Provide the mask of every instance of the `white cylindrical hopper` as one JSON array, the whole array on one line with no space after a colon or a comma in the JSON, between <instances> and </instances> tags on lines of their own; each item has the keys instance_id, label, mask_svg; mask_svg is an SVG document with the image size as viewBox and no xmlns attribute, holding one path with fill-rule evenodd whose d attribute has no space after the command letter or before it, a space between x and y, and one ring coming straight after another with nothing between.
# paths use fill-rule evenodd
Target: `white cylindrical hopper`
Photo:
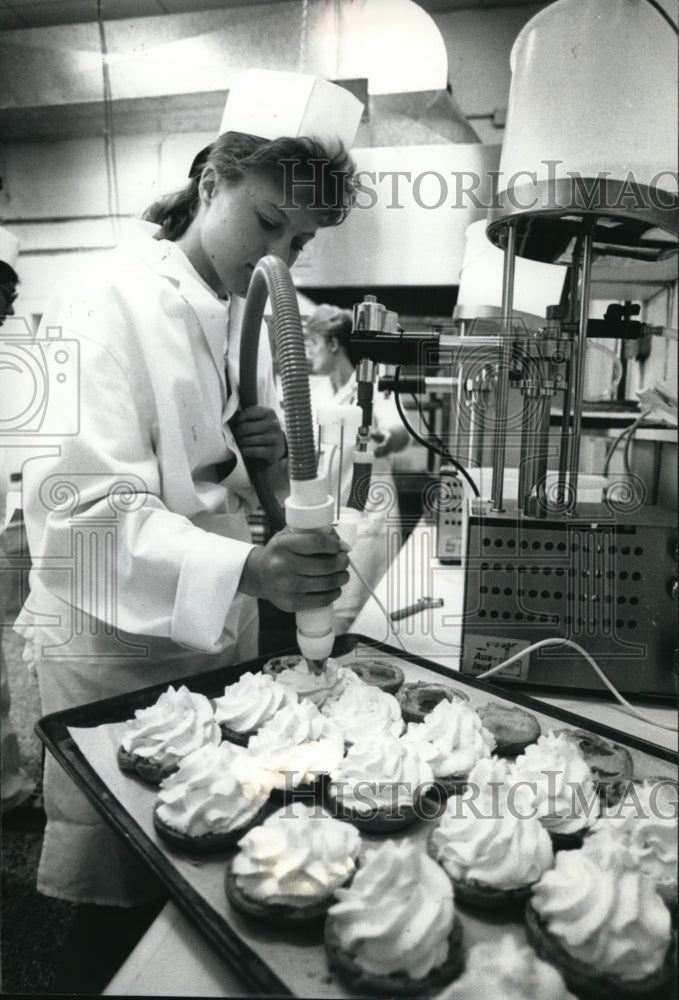
<instances>
[{"instance_id":1,"label":"white cylindrical hopper","mask_svg":"<svg viewBox=\"0 0 679 1000\"><path fill-rule=\"evenodd\" d=\"M513 216L585 210L618 218L642 219L673 233L676 226L677 184L677 38L668 22L645 0L558 0L530 20L517 37L511 53L512 79L500 167L498 206L491 211L491 223ZM497 230L491 227L490 237L497 241Z\"/></svg>"}]
</instances>

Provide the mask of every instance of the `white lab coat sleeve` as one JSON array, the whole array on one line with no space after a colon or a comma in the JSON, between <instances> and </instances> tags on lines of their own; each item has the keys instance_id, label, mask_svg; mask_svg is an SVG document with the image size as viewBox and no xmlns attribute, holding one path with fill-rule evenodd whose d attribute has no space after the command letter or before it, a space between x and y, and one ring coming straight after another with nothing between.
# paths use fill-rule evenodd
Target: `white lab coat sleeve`
<instances>
[{"instance_id":1,"label":"white lab coat sleeve","mask_svg":"<svg viewBox=\"0 0 679 1000\"><path fill-rule=\"evenodd\" d=\"M59 439L51 455L25 464L25 516L34 569L45 587L72 606L105 623L134 634L164 637L200 650L216 652L234 640L224 625L252 544L203 530L182 514L169 510L162 499L164 474L177 463L159 452L154 432L158 420L150 371L145 370L143 350L136 356L128 340L119 354L104 344L79 332L80 372L78 396L80 433ZM102 321L102 314L94 309L92 322ZM117 328L123 341L127 335L122 322ZM125 357L124 368L118 358Z\"/></svg>"}]
</instances>

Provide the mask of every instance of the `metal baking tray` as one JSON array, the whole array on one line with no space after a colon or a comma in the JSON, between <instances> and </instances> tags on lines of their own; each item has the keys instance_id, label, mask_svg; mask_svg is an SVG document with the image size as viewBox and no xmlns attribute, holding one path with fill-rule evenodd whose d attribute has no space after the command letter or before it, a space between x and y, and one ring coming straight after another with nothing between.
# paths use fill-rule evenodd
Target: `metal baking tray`
<instances>
[{"instance_id":1,"label":"metal baking tray","mask_svg":"<svg viewBox=\"0 0 679 1000\"><path fill-rule=\"evenodd\" d=\"M133 717L135 711L153 704L170 682L45 716L35 725L38 736L106 820L162 881L170 897L178 904L254 996L281 997L351 998L352 994L328 971L321 933L286 932L252 922L232 910L224 892L224 867L234 851L206 856L190 856L165 845L153 830L152 811L158 790L118 770L116 752L124 722ZM476 679L360 635L350 634L338 636L333 655L345 664L355 657L378 652L395 658L405 673L406 682L420 680L441 681L465 691L473 707L493 700L522 706L536 715L544 733L556 725L584 729L627 747L633 758L635 776L676 777L678 754L571 713L548 706L527 696ZM508 932L525 942L521 914L481 913L459 906L466 948L477 942L496 939L499 932ZM247 671L257 671L273 653L247 662L172 681L211 697L223 694L224 687ZM423 843L431 825L424 821L391 837L416 839ZM375 846L384 836L362 834L363 844Z\"/></svg>"}]
</instances>

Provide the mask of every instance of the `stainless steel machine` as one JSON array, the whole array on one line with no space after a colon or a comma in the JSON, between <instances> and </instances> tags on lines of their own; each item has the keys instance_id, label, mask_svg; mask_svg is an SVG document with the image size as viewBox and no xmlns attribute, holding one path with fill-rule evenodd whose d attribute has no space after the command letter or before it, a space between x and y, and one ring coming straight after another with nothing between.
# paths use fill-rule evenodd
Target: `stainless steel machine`
<instances>
[{"instance_id":1,"label":"stainless steel machine","mask_svg":"<svg viewBox=\"0 0 679 1000\"><path fill-rule=\"evenodd\" d=\"M643 1L620 4L562 0L536 15L519 36L512 52L512 89L500 173L506 179L487 215L487 237L505 253L500 318L453 322L443 331L405 332L386 308L372 299L354 307L353 361L416 366L420 373L447 373L468 405L456 408L469 440L479 443L486 434L492 441L492 486L489 497L475 496L460 470L470 452L442 468L438 555L444 561L462 561L465 573L462 672L476 674L542 638L564 637L586 648L619 691L671 698L677 691L677 512L649 505L641 481L629 474L607 480L600 502L583 502L579 488L585 349L588 337L638 338L647 333L671 333L646 327L631 310L612 305L603 321L590 319L592 266L598 258L656 261L676 255L679 202L666 180L676 166L676 117L671 102L675 41L663 20ZM526 684L571 689L602 689L602 683L577 651L565 645L539 649L499 676ZM513 309L516 258L568 265L563 294L538 324L527 324ZM610 56L643 37L638 65L624 73L625 101L621 101L620 60ZM517 500L504 498L507 448L519 449ZM558 409L562 415L556 450L549 434L551 413ZM509 408L510 394L521 399L520 407ZM649 91L649 71L659 89ZM669 115L660 98L667 92Z\"/></svg>"},{"instance_id":2,"label":"stainless steel machine","mask_svg":"<svg viewBox=\"0 0 679 1000\"><path fill-rule=\"evenodd\" d=\"M474 675L543 639L574 641L592 657L619 691L656 697L677 696L677 564L679 541L676 510L650 505L641 481L631 474L608 478L596 503L585 499L580 488L580 451L587 340L591 337L628 340L671 332L639 322L634 309L613 303L602 320L590 317L592 268L597 260L676 261L679 202L677 192L676 33L653 5L641 0L557 0L527 23L511 50L512 82L501 161L487 216L486 236L504 255L500 315L451 320L442 330L404 331L396 315L370 295L355 307L350 354L356 367L362 416L354 449L355 479L349 506L362 510L371 467L370 426L377 363L415 368L419 376L448 380L456 395L457 436L466 438L465 454L455 453L455 438L439 449L445 456L437 505L438 559L464 566L461 671ZM581 653L564 642L532 651L498 676L505 680L543 687L602 690L603 684ZM560 297L534 323L514 308L516 261L521 259L565 265L568 274ZM292 451L304 464L291 478L317 486L307 387L296 383L284 393L294 403L289 414L304 430ZM286 367L290 383L304 366L298 313L293 329L277 331L277 341L295 347L297 360ZM470 467L490 442L493 477L489 493L478 488ZM311 509L333 507L320 483L317 496L298 500L305 524ZM258 329L266 290L261 281L261 294L248 297L252 315L245 326ZM330 644L331 635L326 621L300 634L305 641ZM275 527L283 523L281 510L267 494L265 481L257 489ZM508 453L517 474L516 499L505 498ZM550 423L556 410L562 415L557 440L550 436ZM240 376L247 389L249 366L246 358ZM399 400L399 366L391 385Z\"/></svg>"}]
</instances>

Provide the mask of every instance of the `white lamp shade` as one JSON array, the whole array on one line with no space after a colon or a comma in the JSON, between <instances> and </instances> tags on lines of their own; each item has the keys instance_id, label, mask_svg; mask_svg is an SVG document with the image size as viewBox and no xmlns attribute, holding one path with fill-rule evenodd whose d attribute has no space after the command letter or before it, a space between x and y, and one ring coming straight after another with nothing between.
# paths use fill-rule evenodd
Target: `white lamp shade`
<instances>
[{"instance_id":1,"label":"white lamp shade","mask_svg":"<svg viewBox=\"0 0 679 1000\"><path fill-rule=\"evenodd\" d=\"M677 36L649 2L637 0L558 0L532 18L519 33L511 52L512 78L501 162L501 190L527 180L526 172L535 172L538 181L568 177L572 171L586 178L606 175L613 180L624 180L631 175L637 183L676 192L677 146Z\"/></svg>"}]
</instances>

